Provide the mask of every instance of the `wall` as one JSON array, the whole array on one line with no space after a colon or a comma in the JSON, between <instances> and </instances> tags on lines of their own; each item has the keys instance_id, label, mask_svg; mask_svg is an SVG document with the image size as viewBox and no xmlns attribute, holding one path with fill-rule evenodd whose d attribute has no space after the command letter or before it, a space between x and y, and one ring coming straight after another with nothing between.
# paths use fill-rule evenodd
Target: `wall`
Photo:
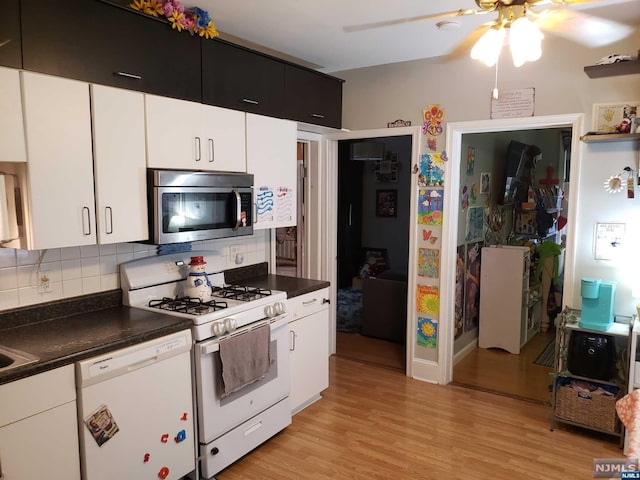
<instances>
[{"instance_id":1,"label":"wall","mask_svg":"<svg viewBox=\"0 0 640 480\"><path fill-rule=\"evenodd\" d=\"M101 245L32 251L10 249L4 248L0 249L0 310L40 303L113 289L120 288L118 265L124 262L156 254L157 247L153 245L126 243L109 245ZM254 235L240 238L193 242L192 250L218 250L226 259L227 268L236 268L236 249L231 253L230 246L238 246L243 258L241 266L268 261L270 230L256 232ZM37 277L38 265L40 270L47 273L50 278L51 291L43 294L38 291Z\"/></svg>"},{"instance_id":2,"label":"wall","mask_svg":"<svg viewBox=\"0 0 640 480\"><path fill-rule=\"evenodd\" d=\"M389 268L395 272L407 273L409 232L408 228L410 212L411 198L410 180L411 176L411 137L386 137L388 138L376 139L385 143L385 152L392 152L397 153L399 166L398 175L398 182L376 183L374 176L374 162L367 162L364 168L362 180L363 190L362 247L387 248ZM380 189L392 189L397 190L397 202L398 208L396 217L376 217L376 191Z\"/></svg>"},{"instance_id":3,"label":"wall","mask_svg":"<svg viewBox=\"0 0 640 480\"><path fill-rule=\"evenodd\" d=\"M343 102L343 127L353 130L380 128L390 121L400 118L411 121L413 125L420 125L422 109L431 103L439 103L446 111L446 122L487 119L490 115L490 97L496 71L470 59L464 58L449 62L436 59L407 62L333 73L345 80ZM640 100L640 75L634 75L591 79L583 72L583 67L612 52L635 54L640 43L640 31L622 42L601 48L589 49L550 35L543 40L543 55L541 60L515 69L507 58L500 65L498 80L500 90L535 87L535 115L583 113L585 131L590 129L592 104ZM640 218L640 194L636 193L636 200L628 201L621 195L607 195L602 186L605 179L620 172L628 165L635 165L637 144L629 143L581 144L581 178L576 186L578 193L577 229L575 233L578 243L574 284L584 275L618 281L616 313L629 315L635 311L635 301L630 295L640 261L636 252L619 250L627 255L627 261L598 261L593 259L593 232L597 221L624 221L627 225L626 246L637 244L640 239L635 220ZM581 301L577 287L573 298L567 300L568 304L579 309Z\"/></svg>"}]
</instances>

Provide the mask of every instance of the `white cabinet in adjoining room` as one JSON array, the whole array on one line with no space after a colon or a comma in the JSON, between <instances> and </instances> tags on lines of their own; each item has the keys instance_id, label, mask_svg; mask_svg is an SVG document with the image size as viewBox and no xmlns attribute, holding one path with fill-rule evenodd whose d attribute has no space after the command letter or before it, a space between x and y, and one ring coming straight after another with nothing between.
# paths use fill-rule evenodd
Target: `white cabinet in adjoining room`
<instances>
[{"instance_id":1,"label":"white cabinet in adjoining room","mask_svg":"<svg viewBox=\"0 0 640 480\"><path fill-rule=\"evenodd\" d=\"M256 206L254 220L254 230L291 226L297 225L297 173L298 169L296 152L297 138L297 122L279 119L248 113L246 117L247 147L247 172L254 175L254 194Z\"/></svg>"},{"instance_id":2,"label":"white cabinet in adjoining room","mask_svg":"<svg viewBox=\"0 0 640 480\"><path fill-rule=\"evenodd\" d=\"M8 479L53 479L80 480L80 466L75 381L73 366L69 365L46 372L5 384L0 387L0 462L1 468L0 477Z\"/></svg>"},{"instance_id":3,"label":"white cabinet in adjoining room","mask_svg":"<svg viewBox=\"0 0 640 480\"><path fill-rule=\"evenodd\" d=\"M329 386L329 303L329 288L319 290L288 300L288 309L291 315L291 319L289 323L290 337L290 364L291 386L290 399L292 412L295 413L321 398L320 393Z\"/></svg>"},{"instance_id":4,"label":"white cabinet in adjoining room","mask_svg":"<svg viewBox=\"0 0 640 480\"><path fill-rule=\"evenodd\" d=\"M0 162L23 162L27 161L22 109L20 79L19 71L13 69L0 67L0 112L3 112L0 116Z\"/></svg>"},{"instance_id":5,"label":"white cabinet in adjoining room","mask_svg":"<svg viewBox=\"0 0 640 480\"><path fill-rule=\"evenodd\" d=\"M145 94L147 161L148 168L199 170L244 172L246 168L246 158L244 112L237 111L169 98Z\"/></svg>"},{"instance_id":6,"label":"white cabinet in adjoining room","mask_svg":"<svg viewBox=\"0 0 640 480\"><path fill-rule=\"evenodd\" d=\"M144 97L142 93L91 84L93 132L93 146L96 204L96 215L98 243L105 244L144 240L148 239L145 132L144 115Z\"/></svg>"},{"instance_id":7,"label":"white cabinet in adjoining room","mask_svg":"<svg viewBox=\"0 0 640 480\"><path fill-rule=\"evenodd\" d=\"M82 82L28 72L21 72L25 126L28 158L29 215L32 227L29 243L31 249L41 249L96 244L92 150L89 84Z\"/></svg>"}]
</instances>

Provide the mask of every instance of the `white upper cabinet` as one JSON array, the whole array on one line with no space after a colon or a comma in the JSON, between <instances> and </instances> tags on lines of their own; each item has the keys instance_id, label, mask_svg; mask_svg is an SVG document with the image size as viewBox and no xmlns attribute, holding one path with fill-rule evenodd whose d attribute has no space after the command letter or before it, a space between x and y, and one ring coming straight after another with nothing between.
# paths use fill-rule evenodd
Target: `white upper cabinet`
<instances>
[{"instance_id":1,"label":"white upper cabinet","mask_svg":"<svg viewBox=\"0 0 640 480\"><path fill-rule=\"evenodd\" d=\"M92 103L93 139L97 232L99 244L105 244L144 240L148 239L147 200L146 191L146 164L144 106L144 97L142 93L96 85L91 85Z\"/></svg>"},{"instance_id":2,"label":"white upper cabinet","mask_svg":"<svg viewBox=\"0 0 640 480\"><path fill-rule=\"evenodd\" d=\"M296 153L297 137L297 122L279 119L248 113L246 117L247 152L247 172L254 175L254 193L255 201L254 230L297 225L297 157Z\"/></svg>"},{"instance_id":3,"label":"white upper cabinet","mask_svg":"<svg viewBox=\"0 0 640 480\"><path fill-rule=\"evenodd\" d=\"M245 172L246 168L244 113L198 103L151 95L145 95L147 162L148 168Z\"/></svg>"},{"instance_id":4,"label":"white upper cabinet","mask_svg":"<svg viewBox=\"0 0 640 480\"><path fill-rule=\"evenodd\" d=\"M23 119L19 71L7 68L0 68L0 113L0 156L0 162L23 162L27 161Z\"/></svg>"},{"instance_id":5,"label":"white upper cabinet","mask_svg":"<svg viewBox=\"0 0 640 480\"><path fill-rule=\"evenodd\" d=\"M92 156L90 101L89 85L82 82L27 72L21 72L25 129L27 142L28 164L29 211L31 227L29 243L31 249L41 249L96 244L94 210L93 165Z\"/></svg>"}]
</instances>

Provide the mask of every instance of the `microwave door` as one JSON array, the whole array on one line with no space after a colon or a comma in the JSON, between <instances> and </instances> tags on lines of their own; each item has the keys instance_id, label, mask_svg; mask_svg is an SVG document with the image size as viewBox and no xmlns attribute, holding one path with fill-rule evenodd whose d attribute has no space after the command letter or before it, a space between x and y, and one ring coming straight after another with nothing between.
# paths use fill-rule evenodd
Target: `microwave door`
<instances>
[{"instance_id":1,"label":"microwave door","mask_svg":"<svg viewBox=\"0 0 640 480\"><path fill-rule=\"evenodd\" d=\"M233 189L231 194L231 198L230 203L232 207L232 212L230 220L232 225L232 228L235 232L242 224L241 211L242 209L241 198L240 194L237 189Z\"/></svg>"}]
</instances>

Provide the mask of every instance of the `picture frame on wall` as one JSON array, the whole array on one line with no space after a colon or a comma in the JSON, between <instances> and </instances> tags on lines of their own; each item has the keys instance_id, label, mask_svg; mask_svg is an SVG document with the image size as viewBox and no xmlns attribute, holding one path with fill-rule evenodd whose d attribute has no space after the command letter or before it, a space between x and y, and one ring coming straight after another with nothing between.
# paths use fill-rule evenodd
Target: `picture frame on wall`
<instances>
[{"instance_id":1,"label":"picture frame on wall","mask_svg":"<svg viewBox=\"0 0 640 480\"><path fill-rule=\"evenodd\" d=\"M380 189L376 191L376 217L397 217L397 189Z\"/></svg>"},{"instance_id":2,"label":"picture frame on wall","mask_svg":"<svg viewBox=\"0 0 640 480\"><path fill-rule=\"evenodd\" d=\"M490 192L491 177L491 173L487 172L481 172L480 177L480 194L489 194Z\"/></svg>"},{"instance_id":3,"label":"picture frame on wall","mask_svg":"<svg viewBox=\"0 0 640 480\"><path fill-rule=\"evenodd\" d=\"M634 133L638 125L637 120L640 113L640 100L631 101L612 103L597 103L593 105L592 118L592 131L596 133L606 133L613 134L620 133L625 134Z\"/></svg>"}]
</instances>

